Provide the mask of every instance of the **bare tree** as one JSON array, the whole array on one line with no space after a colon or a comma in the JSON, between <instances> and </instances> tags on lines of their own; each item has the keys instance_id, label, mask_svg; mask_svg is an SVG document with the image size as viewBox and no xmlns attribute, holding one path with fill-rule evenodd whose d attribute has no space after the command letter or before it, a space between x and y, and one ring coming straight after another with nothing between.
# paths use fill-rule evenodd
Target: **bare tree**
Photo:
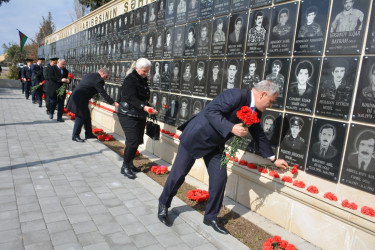
<instances>
[{"instance_id":1,"label":"bare tree","mask_svg":"<svg viewBox=\"0 0 375 250\"><path fill-rule=\"evenodd\" d=\"M85 5L81 4L79 0L74 0L74 13L73 10L70 14L71 18L73 22L87 14L89 12L87 7Z\"/></svg>"},{"instance_id":2,"label":"bare tree","mask_svg":"<svg viewBox=\"0 0 375 250\"><path fill-rule=\"evenodd\" d=\"M42 20L43 18L41 25L40 23L40 28L39 33L36 34L36 40L38 44L42 44L45 37L53 33L56 29L56 28L52 20L52 17L51 12L48 12L48 16L46 19L43 15Z\"/></svg>"}]
</instances>

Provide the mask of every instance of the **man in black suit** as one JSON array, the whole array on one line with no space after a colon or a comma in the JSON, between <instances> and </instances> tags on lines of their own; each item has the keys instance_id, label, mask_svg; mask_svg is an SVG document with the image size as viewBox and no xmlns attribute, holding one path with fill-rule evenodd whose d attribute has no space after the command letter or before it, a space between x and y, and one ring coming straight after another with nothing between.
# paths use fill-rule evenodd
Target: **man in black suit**
<instances>
[{"instance_id":1,"label":"man in black suit","mask_svg":"<svg viewBox=\"0 0 375 250\"><path fill-rule=\"evenodd\" d=\"M73 91L67 105L67 109L72 112L76 115L74 127L73 129L72 140L78 142L85 142L80 137L82 126L84 126L86 139L93 138L97 138L92 133L91 118L90 111L88 107L89 101L95 94L100 93L100 94L106 102L112 105L113 104L118 108L118 103L113 101L113 100L106 92L103 87L104 87L105 81L109 76L109 72L107 68L102 68L96 73L90 73L85 75Z\"/></svg>"},{"instance_id":2,"label":"man in black suit","mask_svg":"<svg viewBox=\"0 0 375 250\"><path fill-rule=\"evenodd\" d=\"M43 69L43 74L45 81L45 85L44 83L43 90L45 95L45 99L46 111L47 115L50 115L50 106L49 97L47 93L49 79L48 76L48 72L49 72L51 67L55 65L57 62L58 58L52 57L54 58L50 58L50 60L49 64L45 67Z\"/></svg>"},{"instance_id":3,"label":"man in black suit","mask_svg":"<svg viewBox=\"0 0 375 250\"><path fill-rule=\"evenodd\" d=\"M325 124L320 128L319 135L319 142L314 143L312 150L315 156L321 159L327 160L331 159L336 156L337 152L337 149L332 145L331 144L333 141L335 137L335 127L330 124Z\"/></svg>"},{"instance_id":4,"label":"man in black suit","mask_svg":"<svg viewBox=\"0 0 375 250\"><path fill-rule=\"evenodd\" d=\"M38 58L38 59L37 63L32 65L31 68L32 75L31 79L31 83L33 87L38 84L39 84L36 79L36 77L39 71L43 69L43 64L44 58ZM40 100L37 100L38 96L35 91L34 93L33 91L32 96L32 103L35 104Z\"/></svg>"},{"instance_id":5,"label":"man in black suit","mask_svg":"<svg viewBox=\"0 0 375 250\"><path fill-rule=\"evenodd\" d=\"M65 59L59 59L56 65L51 66L48 70L48 82L47 95L49 96L50 104L50 113L49 118L53 120L53 115L56 108L58 105L57 116L57 122L65 122L62 118L64 105L64 102L66 95L65 93L62 97L57 97L57 90L65 83L70 83L68 77L69 71L65 68L66 64Z\"/></svg>"},{"instance_id":6,"label":"man in black suit","mask_svg":"<svg viewBox=\"0 0 375 250\"><path fill-rule=\"evenodd\" d=\"M32 73L31 68L33 60L31 59L26 59L27 65L23 67L21 73L22 79L24 83L24 87L25 95L26 100L28 100L30 95L31 85Z\"/></svg>"},{"instance_id":7,"label":"man in black suit","mask_svg":"<svg viewBox=\"0 0 375 250\"><path fill-rule=\"evenodd\" d=\"M257 110L259 119L265 109L271 107L277 97L278 91L278 87L275 83L265 80L256 84L252 90L231 89L223 92L208 104L201 112L178 128L183 131L180 137L180 143L177 155L171 171L159 200L158 218L164 224L169 225L168 212L172 199L176 194L178 189L183 183L186 175L188 174L196 159L203 157L209 174L209 197L206 208L204 219L204 224L212 226L217 232L224 234L228 233L223 227L218 224L217 219L222 204L227 177L227 171L226 167L221 167L220 160L224 150L226 141L235 135L243 137L248 134L249 130L254 139L258 144L263 157L270 159L278 168L285 169L288 165L284 160L280 159L276 160L274 153L265 134L259 123L252 125L249 129L243 126L235 113L243 106L248 106Z\"/></svg>"}]
</instances>

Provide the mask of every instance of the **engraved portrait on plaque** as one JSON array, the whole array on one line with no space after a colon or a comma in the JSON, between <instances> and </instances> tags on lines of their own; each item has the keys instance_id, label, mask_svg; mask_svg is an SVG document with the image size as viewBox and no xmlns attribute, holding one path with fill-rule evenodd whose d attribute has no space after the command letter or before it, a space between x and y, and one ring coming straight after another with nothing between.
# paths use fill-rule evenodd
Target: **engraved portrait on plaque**
<instances>
[{"instance_id":1,"label":"engraved portrait on plaque","mask_svg":"<svg viewBox=\"0 0 375 250\"><path fill-rule=\"evenodd\" d=\"M298 22L297 29L297 33L295 41L294 52L296 54L316 54L321 55L323 48L328 15L329 5L330 1L328 0L317 1L309 0L301 2Z\"/></svg>"},{"instance_id":2,"label":"engraved portrait on plaque","mask_svg":"<svg viewBox=\"0 0 375 250\"><path fill-rule=\"evenodd\" d=\"M214 19L213 23L213 27L211 52L211 56L224 56L226 47L226 39L228 32L228 16L218 18Z\"/></svg>"},{"instance_id":3,"label":"engraved portrait on plaque","mask_svg":"<svg viewBox=\"0 0 375 250\"><path fill-rule=\"evenodd\" d=\"M375 194L375 128L362 125L352 124L350 130L348 138L348 143L345 154L344 162L341 173L340 181L341 183L370 193Z\"/></svg>"},{"instance_id":4,"label":"engraved portrait on plaque","mask_svg":"<svg viewBox=\"0 0 375 250\"><path fill-rule=\"evenodd\" d=\"M184 38L185 26L176 26L175 28L173 44L173 54L175 58L178 57L183 57L184 49Z\"/></svg>"},{"instance_id":5,"label":"engraved portrait on plaque","mask_svg":"<svg viewBox=\"0 0 375 250\"><path fill-rule=\"evenodd\" d=\"M150 93L150 105L154 108L156 109L159 105L159 92L151 90Z\"/></svg>"},{"instance_id":6,"label":"engraved portrait on plaque","mask_svg":"<svg viewBox=\"0 0 375 250\"><path fill-rule=\"evenodd\" d=\"M187 1L185 0L176 0L177 7L176 8L176 17L175 24L181 24L186 22L187 6Z\"/></svg>"},{"instance_id":7,"label":"engraved portrait on plaque","mask_svg":"<svg viewBox=\"0 0 375 250\"><path fill-rule=\"evenodd\" d=\"M203 109L204 105L204 103L202 99L193 98L192 101L192 105L190 117L192 117L196 115Z\"/></svg>"},{"instance_id":8,"label":"engraved portrait on plaque","mask_svg":"<svg viewBox=\"0 0 375 250\"><path fill-rule=\"evenodd\" d=\"M149 29L154 29L156 27L157 21L157 6L158 2L154 2L149 4L149 16L148 21Z\"/></svg>"},{"instance_id":9,"label":"engraved portrait on plaque","mask_svg":"<svg viewBox=\"0 0 375 250\"><path fill-rule=\"evenodd\" d=\"M196 56L196 30L197 24L195 23L190 23L185 26L185 41L184 56L187 57L192 57Z\"/></svg>"},{"instance_id":10,"label":"engraved portrait on plaque","mask_svg":"<svg viewBox=\"0 0 375 250\"><path fill-rule=\"evenodd\" d=\"M177 124L178 125L180 125L187 121L190 117L191 102L191 98L181 96L179 100L180 107L179 108L177 116L178 117Z\"/></svg>"},{"instance_id":11,"label":"engraved portrait on plaque","mask_svg":"<svg viewBox=\"0 0 375 250\"><path fill-rule=\"evenodd\" d=\"M323 64L317 100L315 113L319 115L340 118L348 120L349 113L351 105L353 90L357 73L358 63L358 57L325 57Z\"/></svg>"},{"instance_id":12,"label":"engraved portrait on plaque","mask_svg":"<svg viewBox=\"0 0 375 250\"><path fill-rule=\"evenodd\" d=\"M201 19L209 18L210 17L213 15L213 8L214 4L213 1L215 0L200 0L200 13L199 15Z\"/></svg>"},{"instance_id":13,"label":"engraved portrait on plaque","mask_svg":"<svg viewBox=\"0 0 375 250\"><path fill-rule=\"evenodd\" d=\"M139 52L140 57L145 57L147 53L147 45L146 41L147 35L146 33L142 35L140 35L140 39Z\"/></svg>"},{"instance_id":14,"label":"engraved portrait on plaque","mask_svg":"<svg viewBox=\"0 0 375 250\"><path fill-rule=\"evenodd\" d=\"M373 3L370 19L368 31L367 35L366 52L367 53L374 54L375 52L375 23L374 25L375 19L375 6Z\"/></svg>"},{"instance_id":15,"label":"engraved portrait on plaque","mask_svg":"<svg viewBox=\"0 0 375 250\"><path fill-rule=\"evenodd\" d=\"M230 13L229 12L230 6L230 0L214 0L214 15L217 16L218 16Z\"/></svg>"},{"instance_id":16,"label":"engraved portrait on plaque","mask_svg":"<svg viewBox=\"0 0 375 250\"><path fill-rule=\"evenodd\" d=\"M347 124L330 120L314 119L311 135L317 135L311 137L307 162L305 171L310 174L315 175L330 181L338 182L338 179L345 137L347 128Z\"/></svg>"},{"instance_id":17,"label":"engraved portrait on plaque","mask_svg":"<svg viewBox=\"0 0 375 250\"><path fill-rule=\"evenodd\" d=\"M154 40L155 42L154 37L155 33L154 32L150 32L148 33L147 34L147 57L149 58L153 58L154 56Z\"/></svg>"},{"instance_id":18,"label":"engraved portrait on plaque","mask_svg":"<svg viewBox=\"0 0 375 250\"><path fill-rule=\"evenodd\" d=\"M273 108L283 108L286 94L286 88L288 81L289 69L290 59L288 58L267 58L267 62L266 66L265 77L266 80L270 80L278 84L279 88L279 94L277 98L273 104Z\"/></svg>"},{"instance_id":19,"label":"engraved portrait on plaque","mask_svg":"<svg viewBox=\"0 0 375 250\"><path fill-rule=\"evenodd\" d=\"M280 146L279 157L286 160L290 166L297 165L299 169L303 170L305 166L305 163L307 155L307 146L308 146L311 124L311 118L303 116L299 116L291 114L286 113L284 118L283 127L283 134L281 139Z\"/></svg>"},{"instance_id":20,"label":"engraved portrait on plaque","mask_svg":"<svg viewBox=\"0 0 375 250\"><path fill-rule=\"evenodd\" d=\"M233 88L239 88L240 86L241 73L242 65L242 59L230 59L230 60L226 62L225 71L225 77L223 81L223 87L222 91Z\"/></svg>"},{"instance_id":21,"label":"engraved portrait on plaque","mask_svg":"<svg viewBox=\"0 0 375 250\"><path fill-rule=\"evenodd\" d=\"M291 54L291 48L294 41L294 32L296 24L296 15L298 7L298 2L293 2L295 3L290 3L273 7L272 16L272 24L270 32L269 42L268 47L268 54L272 56L273 55L287 55Z\"/></svg>"},{"instance_id":22,"label":"engraved portrait on plaque","mask_svg":"<svg viewBox=\"0 0 375 250\"><path fill-rule=\"evenodd\" d=\"M153 89L159 89L160 87L161 76L160 73L160 63L159 61L155 61L153 62L152 63L152 67L151 69L153 70L152 75L151 86L149 86Z\"/></svg>"},{"instance_id":23,"label":"engraved portrait on plaque","mask_svg":"<svg viewBox=\"0 0 375 250\"><path fill-rule=\"evenodd\" d=\"M168 107L168 100L169 94L165 93L161 93L159 94L160 100L160 106L158 108L158 112L159 112L158 116L158 120L164 122L165 122L165 117L167 109L167 108L164 107Z\"/></svg>"},{"instance_id":24,"label":"engraved portrait on plaque","mask_svg":"<svg viewBox=\"0 0 375 250\"><path fill-rule=\"evenodd\" d=\"M172 58L173 44L172 39L173 35L174 27L169 27L165 29L164 40L164 46L163 57L166 58Z\"/></svg>"},{"instance_id":25,"label":"engraved portrait on plaque","mask_svg":"<svg viewBox=\"0 0 375 250\"><path fill-rule=\"evenodd\" d=\"M165 122L170 125L174 126L176 125L177 115L179 107L179 103L178 96L176 95L170 95L169 98L169 102L167 110L165 116Z\"/></svg>"},{"instance_id":26,"label":"engraved portrait on plaque","mask_svg":"<svg viewBox=\"0 0 375 250\"><path fill-rule=\"evenodd\" d=\"M214 98L221 93L224 70L223 69L224 65L224 61L222 60L212 60L209 62L209 66L208 77L209 75L207 86L207 96L211 98Z\"/></svg>"},{"instance_id":27,"label":"engraved portrait on plaque","mask_svg":"<svg viewBox=\"0 0 375 250\"><path fill-rule=\"evenodd\" d=\"M163 26L165 22L165 12L166 0L160 0L156 3L158 3L157 16L157 26Z\"/></svg>"},{"instance_id":28,"label":"engraved portrait on plaque","mask_svg":"<svg viewBox=\"0 0 375 250\"><path fill-rule=\"evenodd\" d=\"M181 83L180 87L181 93L186 94L192 94L192 88L194 80L193 73L195 69L194 64L195 66L195 61L183 61L182 64L182 74Z\"/></svg>"},{"instance_id":29,"label":"engraved portrait on plaque","mask_svg":"<svg viewBox=\"0 0 375 250\"><path fill-rule=\"evenodd\" d=\"M171 62L167 61L163 61L162 64L161 84L161 90L168 91L170 90L171 72Z\"/></svg>"},{"instance_id":30,"label":"engraved portrait on plaque","mask_svg":"<svg viewBox=\"0 0 375 250\"><path fill-rule=\"evenodd\" d=\"M155 44L154 47L154 57L159 59L162 58L163 52L163 42L164 30L160 28L160 29L157 30L155 34L156 38Z\"/></svg>"},{"instance_id":31,"label":"engraved portrait on plaque","mask_svg":"<svg viewBox=\"0 0 375 250\"><path fill-rule=\"evenodd\" d=\"M207 73L207 63L204 61L200 60L196 62L197 67L196 68L196 73L194 79L193 85L193 89L192 94L196 96L206 96L206 87L207 77L206 79Z\"/></svg>"},{"instance_id":32,"label":"engraved portrait on plaque","mask_svg":"<svg viewBox=\"0 0 375 250\"><path fill-rule=\"evenodd\" d=\"M135 32L139 32L141 30L142 24L142 8L139 8L134 10L135 12L134 30Z\"/></svg>"},{"instance_id":33,"label":"engraved portrait on plaque","mask_svg":"<svg viewBox=\"0 0 375 250\"><path fill-rule=\"evenodd\" d=\"M175 0L167 0L167 4L165 18L165 25L168 26L174 25L175 19L175 11L176 9L175 2L178 2Z\"/></svg>"},{"instance_id":34,"label":"engraved portrait on plaque","mask_svg":"<svg viewBox=\"0 0 375 250\"><path fill-rule=\"evenodd\" d=\"M238 13L230 16L229 33L227 48L227 56L241 56L243 55L245 39L246 30L247 26L248 14L247 12L241 12L243 13Z\"/></svg>"},{"instance_id":35,"label":"engraved portrait on plaque","mask_svg":"<svg viewBox=\"0 0 375 250\"><path fill-rule=\"evenodd\" d=\"M288 93L285 108L289 110L297 111L305 113L312 113L315 102L315 99L318 82L319 71L321 62L320 58L312 58L308 59L304 58L299 58L297 59L293 59L293 62L290 76L290 80L288 89Z\"/></svg>"},{"instance_id":36,"label":"engraved portrait on plaque","mask_svg":"<svg viewBox=\"0 0 375 250\"><path fill-rule=\"evenodd\" d=\"M362 66L361 70L360 77L358 84L357 91L353 113L352 119L354 120L372 123L375 123L375 57L364 57L362 62Z\"/></svg>"},{"instance_id":37,"label":"engraved portrait on plaque","mask_svg":"<svg viewBox=\"0 0 375 250\"><path fill-rule=\"evenodd\" d=\"M171 92L179 93L180 91L180 61L173 61L173 66L171 80L170 82L171 86Z\"/></svg>"},{"instance_id":38,"label":"engraved portrait on plaque","mask_svg":"<svg viewBox=\"0 0 375 250\"><path fill-rule=\"evenodd\" d=\"M254 84L260 82L263 77L263 72L264 60L263 58L261 59L246 59L244 62L243 78L242 81L241 89L252 89L254 86Z\"/></svg>"},{"instance_id":39,"label":"engraved portrait on plaque","mask_svg":"<svg viewBox=\"0 0 375 250\"><path fill-rule=\"evenodd\" d=\"M248 31L246 47L246 56L263 56L265 53L265 47L267 42L268 36L269 25L270 15L270 9L269 8L256 11L252 11L250 15L249 27Z\"/></svg>"},{"instance_id":40,"label":"engraved portrait on plaque","mask_svg":"<svg viewBox=\"0 0 375 250\"><path fill-rule=\"evenodd\" d=\"M197 55L203 57L207 57L209 56L211 41L211 37L208 35L212 33L211 32L210 27L211 29L211 20L207 20L209 21L203 21L199 23L198 41L197 48Z\"/></svg>"},{"instance_id":41,"label":"engraved portrait on plaque","mask_svg":"<svg viewBox=\"0 0 375 250\"><path fill-rule=\"evenodd\" d=\"M326 51L327 54L359 54L362 47L362 41L366 28L364 23L367 18L367 14L369 9L369 0L333 0L332 5L329 33L327 40Z\"/></svg>"},{"instance_id":42,"label":"engraved portrait on plaque","mask_svg":"<svg viewBox=\"0 0 375 250\"><path fill-rule=\"evenodd\" d=\"M199 19L199 15L200 11L199 5L200 1L198 0L189 0L187 6L187 22L196 21Z\"/></svg>"},{"instance_id":43,"label":"engraved portrait on plaque","mask_svg":"<svg viewBox=\"0 0 375 250\"><path fill-rule=\"evenodd\" d=\"M149 5L145 5L142 7L141 20L141 30L142 32L146 32L148 30L149 26Z\"/></svg>"}]
</instances>

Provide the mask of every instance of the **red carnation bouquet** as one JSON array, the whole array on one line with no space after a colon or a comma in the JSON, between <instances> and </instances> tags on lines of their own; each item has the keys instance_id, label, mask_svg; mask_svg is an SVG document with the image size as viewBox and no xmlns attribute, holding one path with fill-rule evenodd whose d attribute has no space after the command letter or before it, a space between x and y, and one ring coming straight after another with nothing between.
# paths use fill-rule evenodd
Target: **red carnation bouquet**
<instances>
[{"instance_id":1,"label":"red carnation bouquet","mask_svg":"<svg viewBox=\"0 0 375 250\"><path fill-rule=\"evenodd\" d=\"M249 106L243 106L236 114L242 123L243 128L244 127L249 127L253 124L259 123L261 121L260 120L257 116L257 112L252 110ZM236 135L230 144L229 147L227 145L226 147L221 158L220 165L220 167L226 166L231 158L235 156L244 138L237 136Z\"/></svg>"}]
</instances>

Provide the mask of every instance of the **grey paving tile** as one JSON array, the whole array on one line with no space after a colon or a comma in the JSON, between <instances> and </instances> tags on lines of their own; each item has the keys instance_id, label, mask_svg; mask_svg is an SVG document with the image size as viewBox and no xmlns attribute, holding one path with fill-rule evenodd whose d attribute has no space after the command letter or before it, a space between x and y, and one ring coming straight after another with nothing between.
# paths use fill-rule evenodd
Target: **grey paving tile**
<instances>
[{"instance_id":1,"label":"grey paving tile","mask_svg":"<svg viewBox=\"0 0 375 250\"><path fill-rule=\"evenodd\" d=\"M5 211L0 213L0 218L1 220L12 219L17 219L18 217L18 211L16 210L12 210L8 211Z\"/></svg>"},{"instance_id":2,"label":"grey paving tile","mask_svg":"<svg viewBox=\"0 0 375 250\"><path fill-rule=\"evenodd\" d=\"M37 211L23 212L19 214L20 222L24 222L31 221L44 218L43 217L42 212L39 210L35 210Z\"/></svg>"},{"instance_id":3,"label":"grey paving tile","mask_svg":"<svg viewBox=\"0 0 375 250\"><path fill-rule=\"evenodd\" d=\"M127 235L131 236L132 235L143 233L149 231L143 225L142 223L138 222L132 224L122 225L122 226L127 234Z\"/></svg>"},{"instance_id":4,"label":"grey paving tile","mask_svg":"<svg viewBox=\"0 0 375 250\"><path fill-rule=\"evenodd\" d=\"M143 215L138 217L138 218L141 222L142 224L146 226L151 225L152 225L159 222L159 220L156 215L157 214L150 214L148 215Z\"/></svg>"},{"instance_id":5,"label":"grey paving tile","mask_svg":"<svg viewBox=\"0 0 375 250\"><path fill-rule=\"evenodd\" d=\"M114 217L120 215L124 214L128 214L129 212L129 211L121 202L121 205L120 206L112 207L108 208L109 211Z\"/></svg>"},{"instance_id":6,"label":"grey paving tile","mask_svg":"<svg viewBox=\"0 0 375 250\"><path fill-rule=\"evenodd\" d=\"M34 231L23 233L23 238L25 247L27 246L36 244L42 242L48 242L50 241L50 237L49 233L47 229L41 229L43 230Z\"/></svg>"},{"instance_id":7,"label":"grey paving tile","mask_svg":"<svg viewBox=\"0 0 375 250\"><path fill-rule=\"evenodd\" d=\"M11 201L13 202L9 202L1 204L0 208L0 212L8 211L11 210L15 210L17 209L17 205L15 201Z\"/></svg>"},{"instance_id":8,"label":"grey paving tile","mask_svg":"<svg viewBox=\"0 0 375 250\"><path fill-rule=\"evenodd\" d=\"M105 242L105 238L98 232L87 232L89 233L78 234L77 236L79 241L82 246L88 246L94 244Z\"/></svg>"},{"instance_id":9,"label":"grey paving tile","mask_svg":"<svg viewBox=\"0 0 375 250\"><path fill-rule=\"evenodd\" d=\"M146 233L142 233L131 236L135 245L139 248L140 248L152 245L156 245L158 242L152 234L148 232L144 232Z\"/></svg>"},{"instance_id":10,"label":"grey paving tile","mask_svg":"<svg viewBox=\"0 0 375 250\"><path fill-rule=\"evenodd\" d=\"M67 220L61 220L63 221L59 221L48 223L47 224L47 228L50 234L56 233L58 232L71 230L73 229L71 223Z\"/></svg>"},{"instance_id":11,"label":"grey paving tile","mask_svg":"<svg viewBox=\"0 0 375 250\"><path fill-rule=\"evenodd\" d=\"M135 223L139 221L133 214L129 213L130 214L125 214L117 216L115 216L115 220L121 225L123 226L124 225Z\"/></svg>"},{"instance_id":12,"label":"grey paving tile","mask_svg":"<svg viewBox=\"0 0 375 250\"><path fill-rule=\"evenodd\" d=\"M73 230L65 230L67 231L62 231L50 234L52 243L55 246L63 245L67 244L74 243L78 242L77 238Z\"/></svg>"},{"instance_id":13,"label":"grey paving tile","mask_svg":"<svg viewBox=\"0 0 375 250\"><path fill-rule=\"evenodd\" d=\"M197 250L214 250L219 249L212 244L210 243L207 244L201 245L192 249Z\"/></svg>"},{"instance_id":14,"label":"grey paving tile","mask_svg":"<svg viewBox=\"0 0 375 250\"><path fill-rule=\"evenodd\" d=\"M149 232L155 236L157 235L164 234L168 234L173 232L173 231L171 227L168 227L161 223L155 223L157 224L147 225L146 227Z\"/></svg>"},{"instance_id":15,"label":"grey paving tile","mask_svg":"<svg viewBox=\"0 0 375 250\"><path fill-rule=\"evenodd\" d=\"M7 219L1 220L0 225L0 231L2 231L14 229L20 228L20 224L18 218L15 218L11 219Z\"/></svg>"},{"instance_id":16,"label":"grey paving tile","mask_svg":"<svg viewBox=\"0 0 375 250\"><path fill-rule=\"evenodd\" d=\"M134 236L130 237L123 231L120 232L112 233L105 236L107 242L110 244L111 248L113 248L117 246L120 246L133 242Z\"/></svg>"},{"instance_id":17,"label":"grey paving tile","mask_svg":"<svg viewBox=\"0 0 375 250\"><path fill-rule=\"evenodd\" d=\"M110 246L105 242L101 242L103 243L94 244L83 247L84 250L111 250Z\"/></svg>"},{"instance_id":18,"label":"grey paving tile","mask_svg":"<svg viewBox=\"0 0 375 250\"><path fill-rule=\"evenodd\" d=\"M46 223L49 223L54 222L67 220L67 217L65 213L63 212L55 212L53 213L47 213L43 214L44 219Z\"/></svg>"},{"instance_id":19,"label":"grey paving tile","mask_svg":"<svg viewBox=\"0 0 375 250\"><path fill-rule=\"evenodd\" d=\"M4 243L0 243L0 250L22 250L26 249L24 248L22 240L15 240L17 241L13 241Z\"/></svg>"},{"instance_id":20,"label":"grey paving tile","mask_svg":"<svg viewBox=\"0 0 375 250\"><path fill-rule=\"evenodd\" d=\"M181 236L182 235L190 234L196 231L191 227L190 226L185 224L186 223L182 223L180 224L176 224L178 225L173 224L173 229L177 234Z\"/></svg>"},{"instance_id":21,"label":"grey paving tile","mask_svg":"<svg viewBox=\"0 0 375 250\"><path fill-rule=\"evenodd\" d=\"M53 249L56 250L79 250L83 249L79 243L69 243L67 244L60 245L58 246L54 246Z\"/></svg>"},{"instance_id":22,"label":"grey paving tile","mask_svg":"<svg viewBox=\"0 0 375 250\"><path fill-rule=\"evenodd\" d=\"M189 250L191 249L188 245L184 244L177 244L179 245L175 245L170 247L165 248L168 250Z\"/></svg>"},{"instance_id":23,"label":"grey paving tile","mask_svg":"<svg viewBox=\"0 0 375 250\"><path fill-rule=\"evenodd\" d=\"M81 222L73 224L72 225L74 230L76 234L86 233L89 232L98 231L98 229L94 222L92 221L84 221L86 222Z\"/></svg>"},{"instance_id":24,"label":"grey paving tile","mask_svg":"<svg viewBox=\"0 0 375 250\"><path fill-rule=\"evenodd\" d=\"M92 215L92 218L96 225L100 224L107 223L113 220L115 218L108 212L104 213L95 215Z\"/></svg>"},{"instance_id":25,"label":"grey paving tile","mask_svg":"<svg viewBox=\"0 0 375 250\"><path fill-rule=\"evenodd\" d=\"M21 229L23 233L31 232L41 230L46 229L46 227L45 223L43 219L39 219L37 220L25 222L22 222L21 225Z\"/></svg>"},{"instance_id":26,"label":"grey paving tile","mask_svg":"<svg viewBox=\"0 0 375 250\"><path fill-rule=\"evenodd\" d=\"M120 199L116 198L112 199L105 199L103 200L102 198L102 201L103 205L107 207L108 208L119 206L124 204L122 202Z\"/></svg>"},{"instance_id":27,"label":"grey paving tile","mask_svg":"<svg viewBox=\"0 0 375 250\"><path fill-rule=\"evenodd\" d=\"M100 224L97 225L97 226L100 232L104 235L105 235L109 234L123 231L122 227L117 223L114 221L109 221L111 222Z\"/></svg>"},{"instance_id":28,"label":"grey paving tile","mask_svg":"<svg viewBox=\"0 0 375 250\"><path fill-rule=\"evenodd\" d=\"M18 228L16 229L14 229L3 231L0 232L0 243L3 243L17 241L21 237L22 233L20 229Z\"/></svg>"},{"instance_id":29,"label":"grey paving tile","mask_svg":"<svg viewBox=\"0 0 375 250\"><path fill-rule=\"evenodd\" d=\"M199 234L195 232L192 233L184 235L181 236L181 239L190 247L195 247L209 243L204 237Z\"/></svg>"},{"instance_id":30,"label":"grey paving tile","mask_svg":"<svg viewBox=\"0 0 375 250\"><path fill-rule=\"evenodd\" d=\"M99 205L87 206L86 208L88 212L91 216L101 214L108 213L108 207L107 209L104 205L100 204Z\"/></svg>"},{"instance_id":31,"label":"grey paving tile","mask_svg":"<svg viewBox=\"0 0 375 250\"><path fill-rule=\"evenodd\" d=\"M167 234L159 234L156 236L155 237L159 243L163 246L167 248L170 247L182 244L184 244L184 243L176 233L172 232L171 232Z\"/></svg>"},{"instance_id":32,"label":"grey paving tile","mask_svg":"<svg viewBox=\"0 0 375 250\"><path fill-rule=\"evenodd\" d=\"M162 245L158 244L154 244L152 245L140 248L142 250L163 250L165 249Z\"/></svg>"},{"instance_id":33,"label":"grey paving tile","mask_svg":"<svg viewBox=\"0 0 375 250\"><path fill-rule=\"evenodd\" d=\"M127 208L140 207L143 205L141 201L137 199L131 199L133 200L128 200L123 202L124 204Z\"/></svg>"}]
</instances>

